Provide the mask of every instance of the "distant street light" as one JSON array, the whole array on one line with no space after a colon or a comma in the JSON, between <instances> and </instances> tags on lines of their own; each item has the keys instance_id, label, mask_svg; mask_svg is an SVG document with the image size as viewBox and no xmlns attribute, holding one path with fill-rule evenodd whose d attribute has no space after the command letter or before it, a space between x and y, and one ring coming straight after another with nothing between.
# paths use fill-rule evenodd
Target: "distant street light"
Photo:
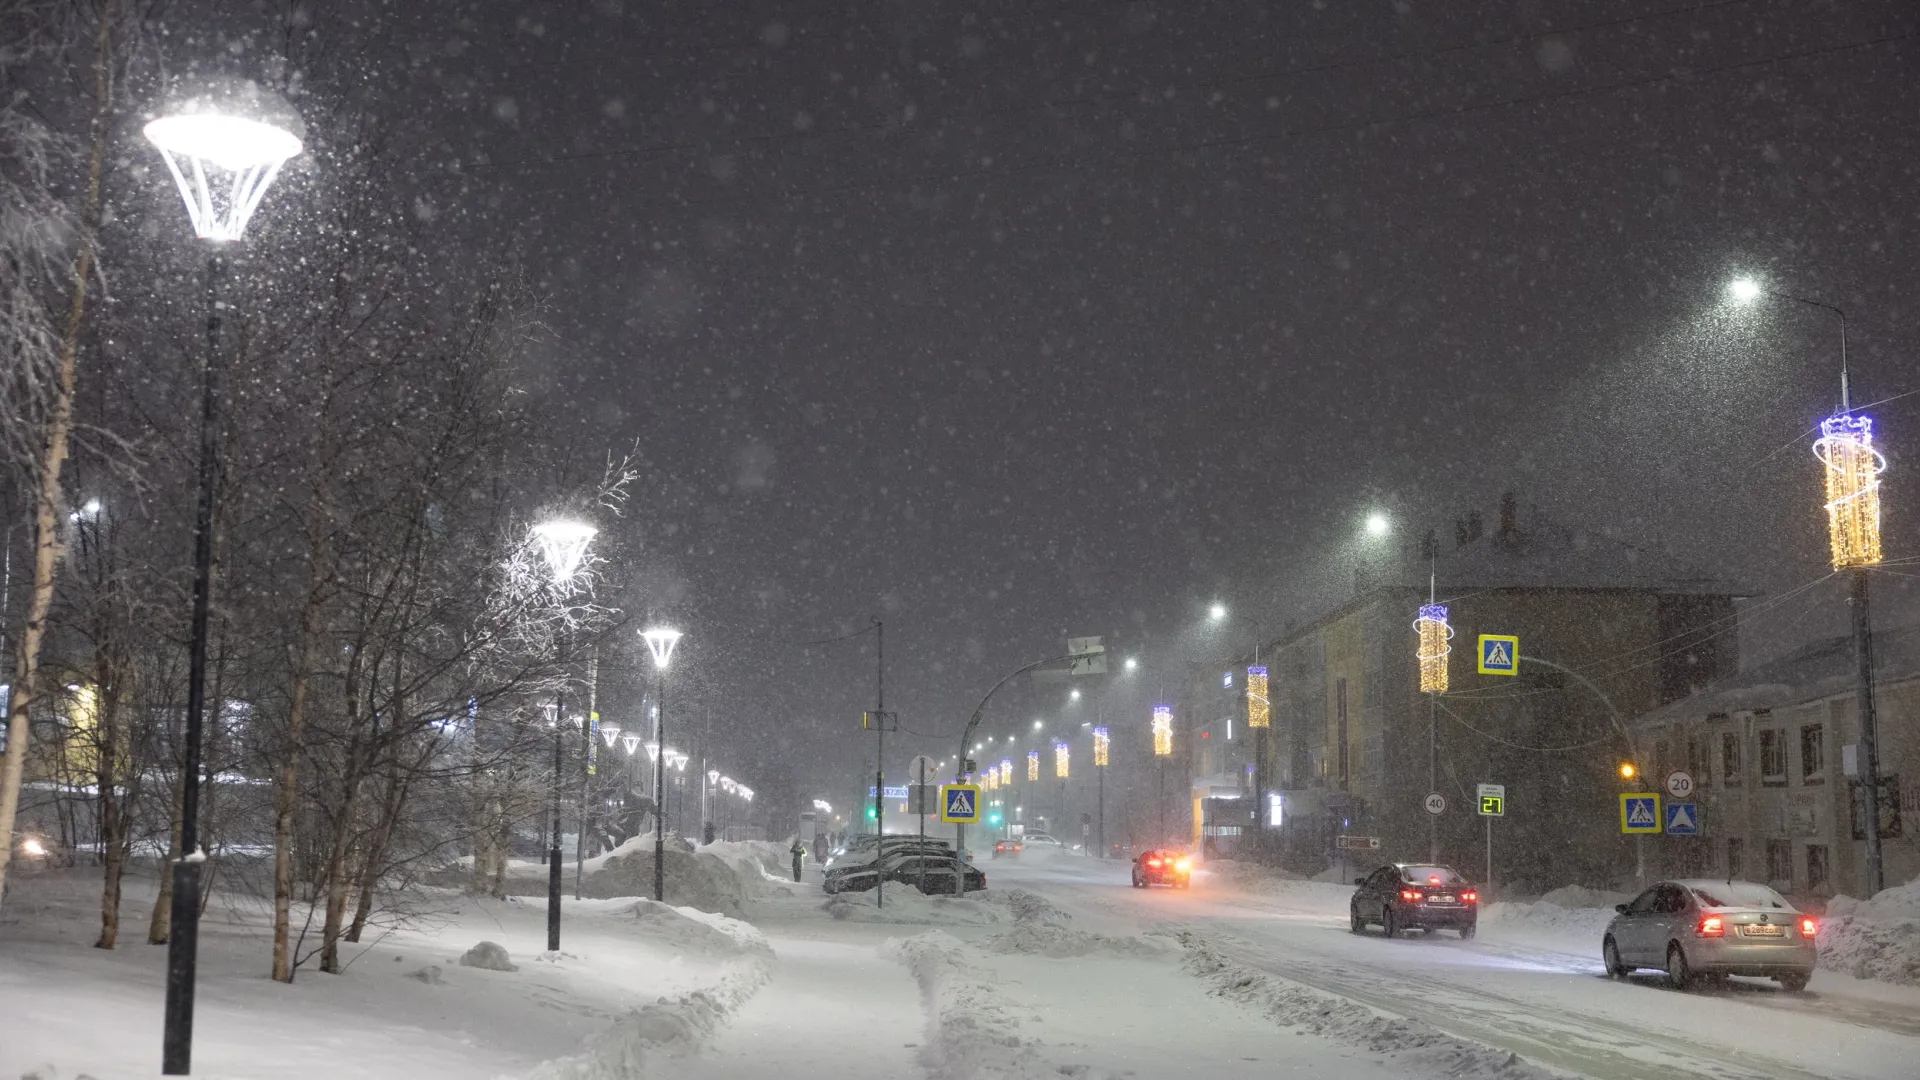
<instances>
[{"instance_id":1,"label":"distant street light","mask_svg":"<svg viewBox=\"0 0 1920 1080\"><path fill-rule=\"evenodd\" d=\"M1133 657L1127 657L1124 662L1124 670L1131 672L1137 670L1139 665L1138 659Z\"/></svg>"},{"instance_id":2,"label":"distant street light","mask_svg":"<svg viewBox=\"0 0 1920 1080\"><path fill-rule=\"evenodd\" d=\"M144 127L143 134L160 151L184 201L196 236L208 240L206 280L206 354L204 358L184 759L181 764L181 838L173 868L163 1041L163 1074L190 1074L200 903L199 795L212 562L214 508L218 490L219 344L222 281L227 270L223 242L238 241L284 163L303 151L304 124L281 98L249 81L223 79L200 82Z\"/></svg>"},{"instance_id":3,"label":"distant street light","mask_svg":"<svg viewBox=\"0 0 1920 1080\"><path fill-rule=\"evenodd\" d=\"M1375 512L1368 516L1365 523L1365 528L1368 535L1375 537L1385 536L1389 532L1391 527L1389 520L1384 513Z\"/></svg>"},{"instance_id":4,"label":"distant street light","mask_svg":"<svg viewBox=\"0 0 1920 1080\"><path fill-rule=\"evenodd\" d=\"M1210 619L1214 621L1219 621L1224 619L1228 612L1224 604L1219 603L1215 603L1210 607L1209 614Z\"/></svg>"},{"instance_id":5,"label":"distant street light","mask_svg":"<svg viewBox=\"0 0 1920 1080\"><path fill-rule=\"evenodd\" d=\"M665 705L666 673L676 646L683 634L680 630L663 627L657 627L643 631L641 635L648 647L658 674L655 739L664 749L666 736ZM654 900L664 903L664 838L667 824L665 810L664 786L665 768L663 763L655 768L655 833Z\"/></svg>"}]
</instances>

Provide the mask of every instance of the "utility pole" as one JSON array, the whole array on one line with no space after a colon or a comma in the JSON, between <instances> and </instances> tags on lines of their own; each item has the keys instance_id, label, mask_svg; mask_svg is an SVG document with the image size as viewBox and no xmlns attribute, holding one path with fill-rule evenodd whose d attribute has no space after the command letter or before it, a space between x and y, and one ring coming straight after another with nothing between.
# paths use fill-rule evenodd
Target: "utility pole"
<instances>
[{"instance_id":1,"label":"utility pole","mask_svg":"<svg viewBox=\"0 0 1920 1080\"><path fill-rule=\"evenodd\" d=\"M885 797L884 774L884 737L886 726L884 706L884 623L876 618L874 624L876 635L876 777L874 790L876 831L875 862L877 872L875 882L876 908L884 908L884 803Z\"/></svg>"}]
</instances>

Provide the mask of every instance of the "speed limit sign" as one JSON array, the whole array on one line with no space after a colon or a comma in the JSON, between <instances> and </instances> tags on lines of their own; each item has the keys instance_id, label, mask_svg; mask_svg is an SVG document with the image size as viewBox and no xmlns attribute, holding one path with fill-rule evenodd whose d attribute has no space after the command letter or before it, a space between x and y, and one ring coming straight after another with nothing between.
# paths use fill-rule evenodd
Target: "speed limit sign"
<instances>
[{"instance_id":1,"label":"speed limit sign","mask_svg":"<svg viewBox=\"0 0 1920 1080\"><path fill-rule=\"evenodd\" d=\"M1692 795L1695 785L1694 779L1689 772L1676 770L1666 778L1666 791L1671 798L1677 801L1685 801Z\"/></svg>"},{"instance_id":2,"label":"speed limit sign","mask_svg":"<svg viewBox=\"0 0 1920 1080\"><path fill-rule=\"evenodd\" d=\"M1446 802L1442 794L1436 792L1428 794L1424 801L1424 806L1427 813L1437 816L1445 812Z\"/></svg>"}]
</instances>

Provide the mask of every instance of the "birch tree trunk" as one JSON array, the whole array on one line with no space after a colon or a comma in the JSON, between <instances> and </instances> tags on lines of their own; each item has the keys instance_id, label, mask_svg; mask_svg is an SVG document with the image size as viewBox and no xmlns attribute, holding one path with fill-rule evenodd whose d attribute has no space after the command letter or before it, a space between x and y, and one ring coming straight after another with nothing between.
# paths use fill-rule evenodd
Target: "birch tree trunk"
<instances>
[{"instance_id":1,"label":"birch tree trunk","mask_svg":"<svg viewBox=\"0 0 1920 1080\"><path fill-rule=\"evenodd\" d=\"M11 838L17 813L28 747L28 717L38 676L40 649L53 596L59 541L62 469L68 453L72 421L77 354L101 216L101 179L112 99L112 29L116 17L111 7L101 12L95 41L94 100L89 126L89 149L81 227L72 266L70 300L56 358L52 396L40 448L34 497L33 578L23 626L18 639L15 669L9 697L6 754L0 765L0 838ZM4 890L13 844L0 842L0 897Z\"/></svg>"},{"instance_id":2,"label":"birch tree trunk","mask_svg":"<svg viewBox=\"0 0 1920 1080\"><path fill-rule=\"evenodd\" d=\"M326 582L330 574L323 523L316 519L309 557L309 580L306 600L301 614L295 663L291 682L286 745L276 781L274 859L274 913L272 979L290 983L293 978L293 959L290 946L290 911L294 873L293 829L297 798L298 762Z\"/></svg>"}]
</instances>

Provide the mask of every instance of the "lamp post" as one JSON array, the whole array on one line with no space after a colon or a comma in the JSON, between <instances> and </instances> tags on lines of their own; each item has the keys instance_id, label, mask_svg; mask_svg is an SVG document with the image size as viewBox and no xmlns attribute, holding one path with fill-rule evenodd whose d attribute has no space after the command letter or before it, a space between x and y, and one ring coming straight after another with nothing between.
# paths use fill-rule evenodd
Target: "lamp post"
<instances>
[{"instance_id":1,"label":"lamp post","mask_svg":"<svg viewBox=\"0 0 1920 1080\"><path fill-rule=\"evenodd\" d=\"M1837 317L1839 333L1840 412L1823 420L1814 450L1823 466L1832 568L1851 572L1849 598L1854 657L1866 867L1866 895L1872 896L1885 887L1880 829L1877 730L1868 569L1881 563L1879 479L1887 464L1873 445L1872 418L1854 411L1851 401L1846 312L1836 305L1771 289L1749 277L1730 282L1728 292L1734 301L1748 304L1765 296L1820 309Z\"/></svg>"},{"instance_id":2,"label":"lamp post","mask_svg":"<svg viewBox=\"0 0 1920 1080\"><path fill-rule=\"evenodd\" d=\"M144 136L160 151L184 201L196 236L208 241L206 279L206 352L203 370L184 764L181 772L182 804L181 847L173 864L163 1041L163 1074L190 1074L202 854L197 833L212 563L213 523L218 477L220 292L227 269L224 244L238 241L284 163L302 152L303 123L282 99L251 82L222 79L197 84L144 128Z\"/></svg>"},{"instance_id":3,"label":"lamp post","mask_svg":"<svg viewBox=\"0 0 1920 1080\"><path fill-rule=\"evenodd\" d=\"M705 774L707 783L703 785L702 794L703 835L709 842L713 839L714 819L710 792L717 786L721 774L717 768L710 768Z\"/></svg>"},{"instance_id":4,"label":"lamp post","mask_svg":"<svg viewBox=\"0 0 1920 1080\"><path fill-rule=\"evenodd\" d=\"M664 903L664 840L667 822L664 795L666 718L664 702L667 669L682 632L676 629L657 627L643 631L641 636L647 645L655 665L658 677L655 738L661 748L655 771L656 836L655 841L654 900Z\"/></svg>"},{"instance_id":5,"label":"lamp post","mask_svg":"<svg viewBox=\"0 0 1920 1080\"><path fill-rule=\"evenodd\" d=\"M555 697L553 719L553 777L550 804L550 830L548 856L549 881L547 911L548 951L557 951L560 947L562 869L561 865L562 795L564 784L564 732L567 722L565 706L565 678L563 672ZM550 572L557 600L564 605L580 571L589 544L598 532L593 526L571 520L553 520L535 526L532 533ZM559 663L565 664L567 643L564 627L556 642Z\"/></svg>"}]
</instances>

